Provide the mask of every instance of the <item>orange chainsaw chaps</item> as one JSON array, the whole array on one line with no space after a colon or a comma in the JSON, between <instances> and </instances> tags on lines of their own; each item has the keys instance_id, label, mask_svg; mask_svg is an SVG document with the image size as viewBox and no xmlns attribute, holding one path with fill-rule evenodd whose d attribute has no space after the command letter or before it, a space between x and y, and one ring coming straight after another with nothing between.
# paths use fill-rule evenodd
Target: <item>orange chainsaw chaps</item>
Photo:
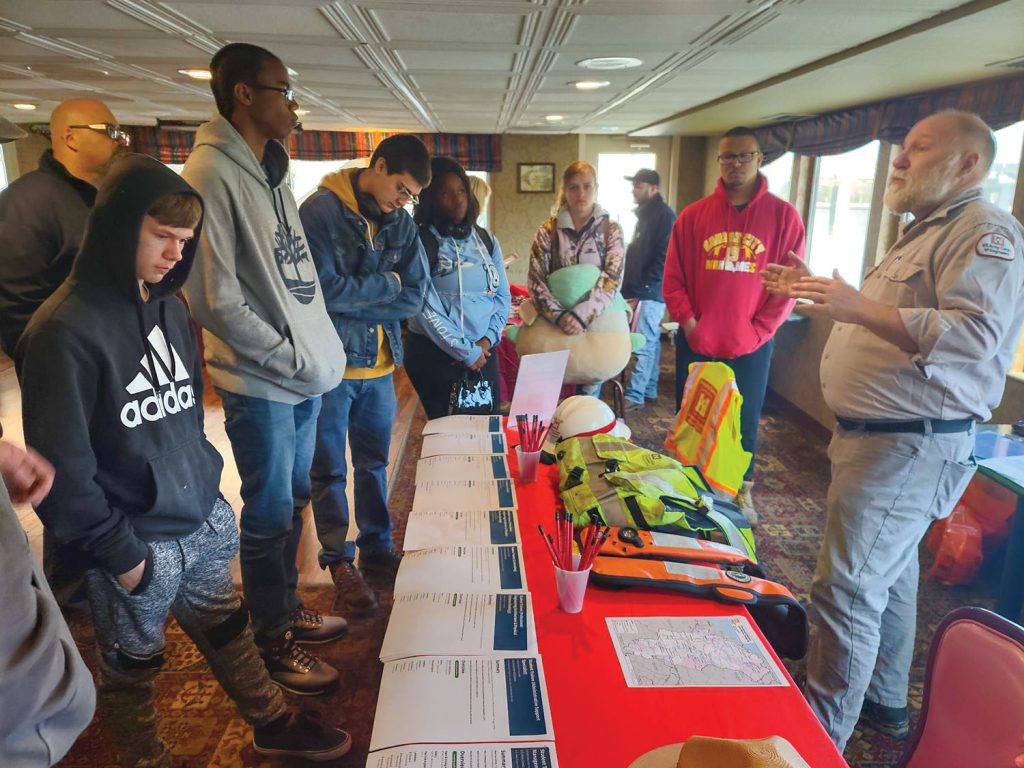
<instances>
[{"instance_id":1,"label":"orange chainsaw chaps","mask_svg":"<svg viewBox=\"0 0 1024 768\"><path fill-rule=\"evenodd\" d=\"M747 574L761 578L765 576L763 569L744 552L737 548L721 543L678 534L667 534L629 528L612 527L610 536L601 548L600 555L611 557L622 557L692 563L731 568L740 568Z\"/></svg>"}]
</instances>

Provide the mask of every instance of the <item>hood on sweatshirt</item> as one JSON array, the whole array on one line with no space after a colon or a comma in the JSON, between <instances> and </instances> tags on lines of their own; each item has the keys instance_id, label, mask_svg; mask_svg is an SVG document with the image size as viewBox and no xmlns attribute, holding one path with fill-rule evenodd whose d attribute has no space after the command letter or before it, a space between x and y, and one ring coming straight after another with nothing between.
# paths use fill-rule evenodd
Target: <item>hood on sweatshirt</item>
<instances>
[{"instance_id":1,"label":"hood on sweatshirt","mask_svg":"<svg viewBox=\"0 0 1024 768\"><path fill-rule=\"evenodd\" d=\"M320 185L335 194L348 209L366 221L368 239L372 242L380 228L397 220L398 216L398 208L385 214L371 195L358 190L358 180L360 173L367 169L359 167L349 167L324 176Z\"/></svg>"},{"instance_id":2,"label":"hood on sweatshirt","mask_svg":"<svg viewBox=\"0 0 1024 768\"><path fill-rule=\"evenodd\" d=\"M112 288L114 292L137 305L142 304L137 275L136 256L141 228L146 214L155 204L168 195L182 193L192 194L203 204L199 194L176 173L155 159L139 154L130 154L116 161L99 188L78 255L72 268L71 280L79 285ZM183 251L181 260L156 284L148 284L150 302L160 301L176 294L182 287L191 269L201 226L201 220Z\"/></svg>"},{"instance_id":3,"label":"hood on sweatshirt","mask_svg":"<svg viewBox=\"0 0 1024 768\"><path fill-rule=\"evenodd\" d=\"M265 146L262 164L256 157L252 150L229 120L219 115L198 128L193 150L204 145L210 146L227 155L230 159L247 173L262 182L268 183L273 190L286 181L289 167L289 159L287 151L282 143L275 140L269 140Z\"/></svg>"}]
</instances>

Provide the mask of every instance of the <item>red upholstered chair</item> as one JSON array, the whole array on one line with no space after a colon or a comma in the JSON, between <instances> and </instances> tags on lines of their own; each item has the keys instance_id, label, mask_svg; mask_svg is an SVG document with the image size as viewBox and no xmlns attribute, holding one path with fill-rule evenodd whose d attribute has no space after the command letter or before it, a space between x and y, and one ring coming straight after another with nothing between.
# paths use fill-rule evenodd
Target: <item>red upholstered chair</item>
<instances>
[{"instance_id":1,"label":"red upholstered chair","mask_svg":"<svg viewBox=\"0 0 1024 768\"><path fill-rule=\"evenodd\" d=\"M1024 768L1024 628L985 609L968 607L955 610L945 617L937 629L928 659L921 716L900 764L900 768Z\"/></svg>"}]
</instances>

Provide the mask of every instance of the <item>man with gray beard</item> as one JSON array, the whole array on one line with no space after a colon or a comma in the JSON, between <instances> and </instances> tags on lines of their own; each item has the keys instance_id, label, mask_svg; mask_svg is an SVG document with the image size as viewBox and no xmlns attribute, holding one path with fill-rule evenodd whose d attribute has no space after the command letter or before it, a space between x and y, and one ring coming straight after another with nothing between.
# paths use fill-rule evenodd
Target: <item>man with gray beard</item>
<instances>
[{"instance_id":1,"label":"man with gray beard","mask_svg":"<svg viewBox=\"0 0 1024 768\"><path fill-rule=\"evenodd\" d=\"M836 321L821 359L822 391L838 422L829 449L832 471L822 545L811 593L812 617L817 630L809 651L806 692L810 705L838 747L843 750L858 720L899 739L908 736L907 689L915 636L919 544L931 522L948 516L974 473L974 422L986 421L999 403L1024 317L1024 228L1011 215L983 200L981 187L996 152L990 128L975 114L949 111L930 116L912 127L894 161L884 200L891 212L913 216L881 263L869 271L859 292L834 272L832 278L811 276L801 262L794 269L770 264L763 278L768 291L812 301L804 310Z\"/></svg>"}]
</instances>

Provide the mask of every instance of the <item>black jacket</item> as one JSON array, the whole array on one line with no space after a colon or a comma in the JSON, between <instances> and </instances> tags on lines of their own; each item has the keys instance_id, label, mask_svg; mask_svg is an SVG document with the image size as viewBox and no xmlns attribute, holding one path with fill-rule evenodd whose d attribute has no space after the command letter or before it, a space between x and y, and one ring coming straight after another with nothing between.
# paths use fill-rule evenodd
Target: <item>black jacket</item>
<instances>
[{"instance_id":1,"label":"black jacket","mask_svg":"<svg viewBox=\"0 0 1024 768\"><path fill-rule=\"evenodd\" d=\"M42 155L37 169L18 178L0 194L0 345L5 353L13 357L17 342L33 314L67 277L80 246L90 208L94 203L97 191L92 185L73 176L54 157L50 149Z\"/></svg>"},{"instance_id":2,"label":"black jacket","mask_svg":"<svg viewBox=\"0 0 1024 768\"><path fill-rule=\"evenodd\" d=\"M171 192L196 192L176 174L151 158L133 154L116 162L100 188L72 274L33 316L17 349L22 358L23 417L26 441L53 463L57 474L52 490L36 512L60 540L76 542L99 565L114 575L126 572L148 557L147 541L177 539L194 531L206 520L218 496L222 459L205 437L203 427L203 383L195 332L184 304L175 297L192 266L198 232L185 248L183 258L159 283L151 286L149 302L142 301L136 277L135 256L143 217L154 203Z\"/></svg>"},{"instance_id":3,"label":"black jacket","mask_svg":"<svg viewBox=\"0 0 1024 768\"><path fill-rule=\"evenodd\" d=\"M624 298L662 301L662 283L665 259L671 233L676 217L675 213L664 201L660 194L656 194L636 210L638 220L637 227L627 250L621 292Z\"/></svg>"}]
</instances>

